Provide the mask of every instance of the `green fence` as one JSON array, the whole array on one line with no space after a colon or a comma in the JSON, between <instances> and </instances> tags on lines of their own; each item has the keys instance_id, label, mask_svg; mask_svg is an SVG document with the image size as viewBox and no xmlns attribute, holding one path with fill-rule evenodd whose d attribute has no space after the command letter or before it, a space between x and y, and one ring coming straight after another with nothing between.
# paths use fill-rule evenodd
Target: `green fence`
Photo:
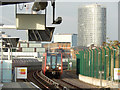
<instances>
[{"instance_id":1,"label":"green fence","mask_svg":"<svg viewBox=\"0 0 120 90\"><path fill-rule=\"evenodd\" d=\"M76 62L77 61L76 69L77 73L77 74L81 74L82 75L96 78L100 78L100 73L102 73L102 79L104 79L105 80L114 76L114 68L120 68L120 60L119 49L120 47L118 46L111 46L109 47L104 47L92 49L83 49L79 51L79 54L76 54L77 58Z\"/></svg>"},{"instance_id":2,"label":"green fence","mask_svg":"<svg viewBox=\"0 0 120 90\"><path fill-rule=\"evenodd\" d=\"M76 68L76 60L74 60L68 59L68 70L75 70Z\"/></svg>"}]
</instances>

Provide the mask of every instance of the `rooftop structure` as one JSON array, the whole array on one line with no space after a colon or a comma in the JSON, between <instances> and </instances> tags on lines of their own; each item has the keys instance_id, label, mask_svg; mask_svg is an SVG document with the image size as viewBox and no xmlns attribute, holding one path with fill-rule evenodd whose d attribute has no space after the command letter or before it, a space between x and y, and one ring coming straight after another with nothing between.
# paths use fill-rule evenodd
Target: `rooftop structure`
<instances>
[{"instance_id":1,"label":"rooftop structure","mask_svg":"<svg viewBox=\"0 0 120 90\"><path fill-rule=\"evenodd\" d=\"M54 35L54 42L57 43L55 42L60 42L64 43L65 42L69 42L71 45L71 47L77 46L77 34L59 34L61 33Z\"/></svg>"}]
</instances>

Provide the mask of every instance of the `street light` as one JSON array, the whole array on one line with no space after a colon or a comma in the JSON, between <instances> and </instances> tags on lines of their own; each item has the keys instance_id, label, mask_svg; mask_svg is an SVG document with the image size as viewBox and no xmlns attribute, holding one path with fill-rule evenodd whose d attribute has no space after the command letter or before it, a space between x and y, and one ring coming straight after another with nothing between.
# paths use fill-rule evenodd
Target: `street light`
<instances>
[{"instance_id":1,"label":"street light","mask_svg":"<svg viewBox=\"0 0 120 90\"><path fill-rule=\"evenodd\" d=\"M62 17L58 17L57 19L53 21L53 24L60 24L62 21Z\"/></svg>"}]
</instances>

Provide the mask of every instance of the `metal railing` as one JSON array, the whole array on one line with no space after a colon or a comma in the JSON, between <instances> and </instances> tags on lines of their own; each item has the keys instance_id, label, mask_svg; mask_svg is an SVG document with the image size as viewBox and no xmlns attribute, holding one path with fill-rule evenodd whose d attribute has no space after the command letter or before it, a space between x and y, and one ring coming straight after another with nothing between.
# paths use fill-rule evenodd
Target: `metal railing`
<instances>
[{"instance_id":1,"label":"metal railing","mask_svg":"<svg viewBox=\"0 0 120 90\"><path fill-rule=\"evenodd\" d=\"M43 79L52 85L54 85L57 89L59 86L59 84L54 81L43 74L42 71L40 73L42 77L43 78L45 78Z\"/></svg>"}]
</instances>

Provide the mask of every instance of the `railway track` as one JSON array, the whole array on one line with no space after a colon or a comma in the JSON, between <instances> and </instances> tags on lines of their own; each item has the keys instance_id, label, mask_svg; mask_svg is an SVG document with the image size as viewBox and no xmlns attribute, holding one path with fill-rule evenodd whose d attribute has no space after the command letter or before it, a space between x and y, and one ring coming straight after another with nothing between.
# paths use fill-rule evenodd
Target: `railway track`
<instances>
[{"instance_id":1,"label":"railway track","mask_svg":"<svg viewBox=\"0 0 120 90\"><path fill-rule=\"evenodd\" d=\"M62 90L71 89L82 89L72 84L65 81L66 80L58 79L50 79L43 74L42 75L42 71L40 75L41 75L45 78L42 79L46 80L46 83L47 81L50 85L52 82L53 85L54 86L55 86L60 89ZM52 80L53 80L54 81L52 81Z\"/></svg>"},{"instance_id":2,"label":"railway track","mask_svg":"<svg viewBox=\"0 0 120 90\"><path fill-rule=\"evenodd\" d=\"M49 80L50 81L46 81L46 80L40 73L40 71L32 71L28 73L28 78L29 79L25 80L31 82L35 84L40 88L38 89L48 89L46 90L51 89L56 89L58 88L54 85L56 84L52 84L54 83Z\"/></svg>"},{"instance_id":3,"label":"railway track","mask_svg":"<svg viewBox=\"0 0 120 90\"><path fill-rule=\"evenodd\" d=\"M59 83L59 88L63 90L68 89L75 89L79 90L80 89L80 90L82 89L78 87L72 84L61 79L52 79L56 82Z\"/></svg>"},{"instance_id":4,"label":"railway track","mask_svg":"<svg viewBox=\"0 0 120 90\"><path fill-rule=\"evenodd\" d=\"M45 76L42 72L38 71L31 71L33 72L29 72L28 75L28 79L26 79L30 82L32 82L36 84L39 88L40 89L51 89L49 90L54 89L65 90L74 89L80 90L79 89L81 90L82 89L85 89L81 87L69 82L70 81L66 81L66 78L58 79L51 79ZM72 79L74 78L68 75L68 78ZM75 82L75 80L72 81ZM83 83L82 85L84 85Z\"/></svg>"},{"instance_id":5,"label":"railway track","mask_svg":"<svg viewBox=\"0 0 120 90\"><path fill-rule=\"evenodd\" d=\"M39 80L36 72L37 71L33 71L28 73L28 77L27 81L31 82L35 84L40 88L38 89L48 89L48 87L43 84L40 80L40 78Z\"/></svg>"}]
</instances>

